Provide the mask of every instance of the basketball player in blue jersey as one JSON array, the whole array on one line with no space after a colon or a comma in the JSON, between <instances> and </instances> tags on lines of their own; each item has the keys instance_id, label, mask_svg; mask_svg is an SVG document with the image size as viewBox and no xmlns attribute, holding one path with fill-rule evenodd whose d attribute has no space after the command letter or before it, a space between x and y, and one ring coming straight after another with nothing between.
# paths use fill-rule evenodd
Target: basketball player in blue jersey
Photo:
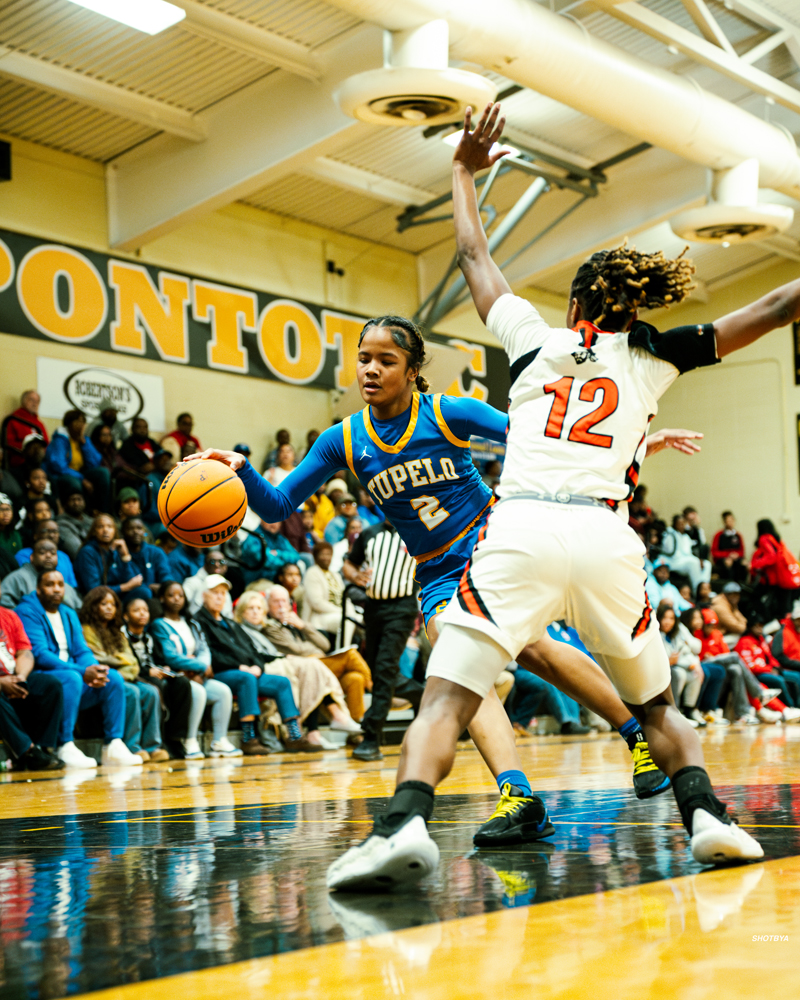
<instances>
[{"instance_id":1,"label":"basketball player in blue jersey","mask_svg":"<svg viewBox=\"0 0 800 1000\"><path fill-rule=\"evenodd\" d=\"M360 337L357 376L366 408L322 433L302 463L276 488L264 480L241 454L211 449L193 457L222 460L239 474L247 491L249 504L267 522L283 521L335 472L347 466L397 529L416 561L424 621L432 644L437 638L436 617L454 594L492 505L492 495L472 463L468 441L473 434L504 443L507 429L507 415L477 400L426 394L429 385L420 371L425 361L425 344L416 326L406 318L387 316L368 321ZM502 797L494 814L474 836L478 846L493 846L537 840L553 833L543 801L533 794L518 755L510 722L493 689L470 726L470 734L498 783ZM608 721L625 738L634 757L634 784L638 798L650 797L670 787L668 778L654 766L641 730L597 665L580 650L546 636L519 656L520 663ZM690 439L701 436L688 431L663 431L649 439L650 453L670 446L691 454L698 448ZM466 587L460 597L468 606L473 597Z\"/></svg>"}]
</instances>

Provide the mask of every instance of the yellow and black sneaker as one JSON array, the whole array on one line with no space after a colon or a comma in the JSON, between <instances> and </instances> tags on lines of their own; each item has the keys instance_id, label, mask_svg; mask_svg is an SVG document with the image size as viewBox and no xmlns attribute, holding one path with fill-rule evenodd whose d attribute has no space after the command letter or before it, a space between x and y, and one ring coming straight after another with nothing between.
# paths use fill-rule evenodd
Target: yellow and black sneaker
<instances>
[{"instance_id":1,"label":"yellow and black sneaker","mask_svg":"<svg viewBox=\"0 0 800 1000\"><path fill-rule=\"evenodd\" d=\"M503 905L510 908L528 905L534 901L538 889L542 886L549 869L549 856L555 849L553 844L543 842L522 850L510 851L482 851L476 853L476 858L484 865L492 869L504 886Z\"/></svg>"},{"instance_id":2,"label":"yellow and black sneaker","mask_svg":"<svg viewBox=\"0 0 800 1000\"><path fill-rule=\"evenodd\" d=\"M507 783L502 787L500 800L494 812L487 822L482 825L472 838L476 847L495 847L531 843L552 835L555 831L548 815L546 805L537 795L526 795L517 786Z\"/></svg>"},{"instance_id":3,"label":"yellow and black sneaker","mask_svg":"<svg viewBox=\"0 0 800 1000\"><path fill-rule=\"evenodd\" d=\"M668 789L671 784L669 777L661 771L653 761L646 741L638 741L630 748L633 759L633 783L637 799L646 799L657 795Z\"/></svg>"}]
</instances>

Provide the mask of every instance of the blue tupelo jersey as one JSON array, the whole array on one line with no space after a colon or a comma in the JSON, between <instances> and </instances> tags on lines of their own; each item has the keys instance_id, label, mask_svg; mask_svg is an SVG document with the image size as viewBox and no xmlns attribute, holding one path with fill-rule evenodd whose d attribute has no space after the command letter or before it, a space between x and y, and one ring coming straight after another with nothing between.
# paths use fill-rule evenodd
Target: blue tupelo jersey
<instances>
[{"instance_id":1,"label":"blue tupelo jersey","mask_svg":"<svg viewBox=\"0 0 800 1000\"><path fill-rule=\"evenodd\" d=\"M347 466L396 528L418 563L436 557L469 532L488 508L493 497L472 463L469 442L470 434L504 442L507 429L507 415L486 404L473 399L414 393L410 409L389 421L376 421L367 407L322 433L302 463L276 489L264 480L248 462L239 472L252 508L263 520L272 522L284 520L336 472Z\"/></svg>"}]
</instances>

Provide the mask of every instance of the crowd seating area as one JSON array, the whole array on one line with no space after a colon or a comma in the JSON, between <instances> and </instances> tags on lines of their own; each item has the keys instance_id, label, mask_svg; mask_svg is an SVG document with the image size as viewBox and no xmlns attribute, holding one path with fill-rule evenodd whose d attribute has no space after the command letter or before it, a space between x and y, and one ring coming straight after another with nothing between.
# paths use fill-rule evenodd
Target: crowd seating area
<instances>
[{"instance_id":1,"label":"crowd seating area","mask_svg":"<svg viewBox=\"0 0 800 1000\"><path fill-rule=\"evenodd\" d=\"M201 449L189 412L179 415L176 428L156 441L143 417L123 426L110 400L90 422L81 411L69 410L51 438L38 415L39 395L31 389L2 424L2 483L0 489L0 739L14 769L89 768L101 763L133 766L175 758L229 757L285 751L315 754L364 741L360 724L370 702L377 647L369 631L390 626L364 611L370 570L356 541L384 515L345 468L284 523L265 523L249 510L241 530L218 549L192 549L170 536L159 519L156 498L160 483L178 461ZM732 513L726 512L709 546L697 511L689 506L667 526L648 505L642 485L630 503L630 524L646 543L647 596L669 654L675 699L693 726L792 722L800 717L800 569L770 521L760 521L750 563ZM518 736L553 732L580 734L609 725L533 675L510 664L496 686ZM396 644L395 662L379 668L393 678L399 731L419 706L429 647L421 619L413 610ZM285 429L259 467L272 485L280 484L315 441L319 431L310 430L299 454ZM579 637L562 623L553 623L553 638L579 645ZM502 467L495 459L481 473L494 488ZM369 739L398 739L389 726ZM257 463L246 442L234 448Z\"/></svg>"}]
</instances>

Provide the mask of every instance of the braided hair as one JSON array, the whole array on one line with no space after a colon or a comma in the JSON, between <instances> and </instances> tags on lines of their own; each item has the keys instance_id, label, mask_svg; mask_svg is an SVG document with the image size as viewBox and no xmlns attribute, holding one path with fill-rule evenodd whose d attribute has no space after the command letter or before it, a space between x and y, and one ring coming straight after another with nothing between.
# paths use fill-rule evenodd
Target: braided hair
<instances>
[{"instance_id":1,"label":"braided hair","mask_svg":"<svg viewBox=\"0 0 800 1000\"><path fill-rule=\"evenodd\" d=\"M421 332L414 322L406 318L393 315L385 315L368 320L360 333L358 345L360 347L364 337L368 330L372 328L383 328L389 331L396 345L408 354L408 366L418 371L415 381L416 389L422 393L428 392L430 388L428 381L421 373L421 369L428 361L425 350L425 345Z\"/></svg>"},{"instance_id":2,"label":"braided hair","mask_svg":"<svg viewBox=\"0 0 800 1000\"><path fill-rule=\"evenodd\" d=\"M667 259L662 251L652 254L641 253L624 244L614 249L599 251L591 256L578 270L571 287L570 298L577 299L587 320L598 326L605 321L605 327L617 331L625 329L637 309L652 309L680 303L694 287L692 279L695 269L692 261L682 258L688 247L675 259Z\"/></svg>"}]
</instances>

